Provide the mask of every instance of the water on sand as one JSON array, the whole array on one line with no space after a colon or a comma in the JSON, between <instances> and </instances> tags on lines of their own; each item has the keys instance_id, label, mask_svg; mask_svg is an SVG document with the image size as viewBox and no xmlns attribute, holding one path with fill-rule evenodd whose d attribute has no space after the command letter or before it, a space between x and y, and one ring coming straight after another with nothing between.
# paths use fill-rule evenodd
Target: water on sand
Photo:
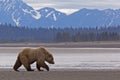
<instances>
[{"instance_id":1,"label":"water on sand","mask_svg":"<svg viewBox=\"0 0 120 80\"><path fill-rule=\"evenodd\" d=\"M47 64L51 67L49 68L56 69L63 69L61 68L70 69L120 69L120 49L118 48L48 48L49 50L53 55L55 59L55 65L53 65ZM12 68L12 67L14 64L18 54L20 50L24 49L22 48L0 48L0 68ZM34 69L35 65L35 64L33 64L32 66ZM22 66L21 68L23 68Z\"/></svg>"}]
</instances>

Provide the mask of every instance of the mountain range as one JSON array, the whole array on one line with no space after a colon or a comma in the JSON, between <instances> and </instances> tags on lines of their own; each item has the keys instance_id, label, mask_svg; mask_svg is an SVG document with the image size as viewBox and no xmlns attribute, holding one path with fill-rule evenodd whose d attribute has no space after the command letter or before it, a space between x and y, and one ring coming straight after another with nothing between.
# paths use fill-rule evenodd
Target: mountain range
<instances>
[{"instance_id":1,"label":"mountain range","mask_svg":"<svg viewBox=\"0 0 120 80\"><path fill-rule=\"evenodd\" d=\"M34 9L21 0L1 0L0 3L0 24L5 23L17 26L24 26L32 28L40 28L38 27L50 28L52 27L59 28L74 27L72 28L85 27L90 27L105 26L109 26L120 25L120 9L112 10L114 9L97 10L99 9L88 9L84 8L77 11L69 15L66 15L66 14L56 10L56 9L48 7L47 7L37 10Z\"/></svg>"}]
</instances>

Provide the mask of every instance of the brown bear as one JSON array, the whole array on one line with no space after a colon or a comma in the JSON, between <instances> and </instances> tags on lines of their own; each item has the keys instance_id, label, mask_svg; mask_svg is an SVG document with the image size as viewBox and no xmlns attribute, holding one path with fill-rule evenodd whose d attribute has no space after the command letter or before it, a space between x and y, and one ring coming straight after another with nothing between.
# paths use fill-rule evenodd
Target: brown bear
<instances>
[{"instance_id":1,"label":"brown bear","mask_svg":"<svg viewBox=\"0 0 120 80\"><path fill-rule=\"evenodd\" d=\"M52 55L53 54L51 54L44 48L41 47L36 49L27 48L23 49L19 54L15 63L14 67L12 68L16 71L20 71L18 69L22 64L26 69L28 71L35 71L32 69L31 68L30 64L34 63L35 61L36 63L36 68L40 71L44 71L40 69L41 67L47 69L45 70L49 71L49 67L48 66L45 62L45 61L51 64L54 64L54 59Z\"/></svg>"}]
</instances>

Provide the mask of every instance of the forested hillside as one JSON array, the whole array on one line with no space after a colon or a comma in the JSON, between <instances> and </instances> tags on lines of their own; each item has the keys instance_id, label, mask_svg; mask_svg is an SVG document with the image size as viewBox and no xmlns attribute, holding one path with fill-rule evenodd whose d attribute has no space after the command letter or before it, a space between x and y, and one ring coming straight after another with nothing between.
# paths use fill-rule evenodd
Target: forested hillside
<instances>
[{"instance_id":1,"label":"forested hillside","mask_svg":"<svg viewBox=\"0 0 120 80\"><path fill-rule=\"evenodd\" d=\"M32 29L34 28L21 27L17 27L6 24L1 24L0 27L0 43L12 42L16 43L17 42L48 42L46 43L54 42L52 43L57 42L72 42L89 41L113 41L120 40L120 26L107 27L103 27L97 28L99 27L93 28L65 28L63 29L57 28L58 29L54 28L36 28Z\"/></svg>"}]
</instances>

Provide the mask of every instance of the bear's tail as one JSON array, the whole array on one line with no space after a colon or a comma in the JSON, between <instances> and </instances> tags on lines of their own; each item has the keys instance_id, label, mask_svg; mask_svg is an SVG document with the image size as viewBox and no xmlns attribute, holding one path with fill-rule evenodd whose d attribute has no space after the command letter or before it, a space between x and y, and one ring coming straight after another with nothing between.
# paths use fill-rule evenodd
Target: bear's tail
<instances>
[{"instance_id":1,"label":"bear's tail","mask_svg":"<svg viewBox=\"0 0 120 80\"><path fill-rule=\"evenodd\" d=\"M19 56L18 56L14 66L13 68L15 71L19 71L17 70L22 64L20 60Z\"/></svg>"}]
</instances>

